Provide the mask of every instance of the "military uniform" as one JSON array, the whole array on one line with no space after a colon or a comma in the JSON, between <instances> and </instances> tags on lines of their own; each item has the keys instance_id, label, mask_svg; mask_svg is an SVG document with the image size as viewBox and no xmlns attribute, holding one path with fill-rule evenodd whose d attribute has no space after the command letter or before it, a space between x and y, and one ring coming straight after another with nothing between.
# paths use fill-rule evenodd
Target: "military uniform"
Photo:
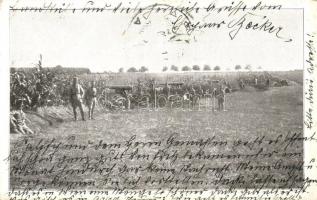
<instances>
[{"instance_id":1,"label":"military uniform","mask_svg":"<svg viewBox=\"0 0 317 200\"><path fill-rule=\"evenodd\" d=\"M73 110L75 120L77 120L77 114L76 110L78 106L79 107L82 119L83 120L85 120L84 116L83 105L84 90L81 85L77 83L78 78L74 78L74 82L71 88L70 93L70 99Z\"/></svg>"},{"instance_id":2,"label":"military uniform","mask_svg":"<svg viewBox=\"0 0 317 200\"><path fill-rule=\"evenodd\" d=\"M224 110L224 97L225 99L224 94L225 96L224 91L221 87L218 92L217 98L218 104L218 109L221 110L219 111Z\"/></svg>"},{"instance_id":3,"label":"military uniform","mask_svg":"<svg viewBox=\"0 0 317 200\"><path fill-rule=\"evenodd\" d=\"M93 84L87 91L87 101L89 112L88 110L88 115L89 119L93 119L93 115L94 109L97 103L97 90L95 86Z\"/></svg>"},{"instance_id":4,"label":"military uniform","mask_svg":"<svg viewBox=\"0 0 317 200\"><path fill-rule=\"evenodd\" d=\"M33 134L34 132L27 126L25 122L26 118L25 114L22 109L23 107L23 100L19 100L19 110L14 111L11 113L10 120L10 129L12 129L12 132L24 134Z\"/></svg>"}]
</instances>

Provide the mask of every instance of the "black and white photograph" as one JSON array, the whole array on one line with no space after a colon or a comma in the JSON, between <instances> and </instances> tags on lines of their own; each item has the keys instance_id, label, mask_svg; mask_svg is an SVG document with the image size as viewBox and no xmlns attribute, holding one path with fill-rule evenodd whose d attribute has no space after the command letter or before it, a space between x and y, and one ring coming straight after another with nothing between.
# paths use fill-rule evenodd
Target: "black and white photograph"
<instances>
[{"instance_id":1,"label":"black and white photograph","mask_svg":"<svg viewBox=\"0 0 317 200\"><path fill-rule=\"evenodd\" d=\"M314 81L310 76L306 67L309 61L305 53L310 46L311 53L316 53L312 43L306 42L305 37L315 41L315 35L305 33L305 9L261 1L130 1L56 1L30 2L21 0L10 4L9 13L9 94L10 154L7 159L9 170L9 190L56 190L61 191L96 190L100 191L149 190L168 190L172 192L191 190L223 190L230 191L242 189L259 190L305 190L313 181L306 178L304 171L310 168L304 161L305 141L315 141L314 135L304 138L304 130L311 130L314 125L312 102ZM311 159L309 164L314 165L315 160Z\"/></svg>"}]
</instances>

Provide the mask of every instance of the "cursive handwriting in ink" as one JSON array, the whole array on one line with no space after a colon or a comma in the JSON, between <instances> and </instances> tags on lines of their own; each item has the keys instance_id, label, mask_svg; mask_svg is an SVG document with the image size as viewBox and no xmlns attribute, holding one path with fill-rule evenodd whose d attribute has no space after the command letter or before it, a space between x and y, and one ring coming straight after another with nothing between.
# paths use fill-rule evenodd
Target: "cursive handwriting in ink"
<instances>
[{"instance_id":1,"label":"cursive handwriting in ink","mask_svg":"<svg viewBox=\"0 0 317 200\"><path fill-rule=\"evenodd\" d=\"M270 34L274 34L275 37L279 39L283 39L285 42L289 42L293 40L289 38L287 40L285 37L281 36L283 28L283 27L275 25L273 23L267 16L257 15L249 12L240 17L241 18L231 20L227 25L230 30L229 35L231 39L231 40L235 39L238 34L241 30L241 29L248 30L261 31L266 32ZM256 21L253 19L256 18ZM260 22L257 21L260 20Z\"/></svg>"},{"instance_id":2,"label":"cursive handwriting in ink","mask_svg":"<svg viewBox=\"0 0 317 200\"><path fill-rule=\"evenodd\" d=\"M308 38L309 37L308 41L306 41L306 46L308 49L308 59L306 59L306 63L308 63L308 67L307 70L311 75L314 71L315 66L314 63L314 57L316 53L316 48L315 50L314 42L315 36L312 34L307 34Z\"/></svg>"}]
</instances>

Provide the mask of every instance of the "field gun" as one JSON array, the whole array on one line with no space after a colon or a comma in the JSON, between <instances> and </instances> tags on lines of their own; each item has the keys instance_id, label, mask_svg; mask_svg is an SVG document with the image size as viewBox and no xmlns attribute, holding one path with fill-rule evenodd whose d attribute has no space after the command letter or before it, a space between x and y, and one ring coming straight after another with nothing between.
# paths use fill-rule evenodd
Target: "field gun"
<instances>
[{"instance_id":1,"label":"field gun","mask_svg":"<svg viewBox=\"0 0 317 200\"><path fill-rule=\"evenodd\" d=\"M129 85L109 85L104 87L105 90L102 93L101 97L98 99L99 105L101 105L105 108L111 110L125 109L123 108L129 109L130 107L129 96L128 91L132 91L133 87Z\"/></svg>"},{"instance_id":2,"label":"field gun","mask_svg":"<svg viewBox=\"0 0 317 200\"><path fill-rule=\"evenodd\" d=\"M172 82L170 83L166 83L170 86L182 86L185 84L182 82Z\"/></svg>"},{"instance_id":3,"label":"field gun","mask_svg":"<svg viewBox=\"0 0 317 200\"><path fill-rule=\"evenodd\" d=\"M132 90L133 88L133 86L129 85L108 85L110 86L106 86L106 88L116 90Z\"/></svg>"}]
</instances>

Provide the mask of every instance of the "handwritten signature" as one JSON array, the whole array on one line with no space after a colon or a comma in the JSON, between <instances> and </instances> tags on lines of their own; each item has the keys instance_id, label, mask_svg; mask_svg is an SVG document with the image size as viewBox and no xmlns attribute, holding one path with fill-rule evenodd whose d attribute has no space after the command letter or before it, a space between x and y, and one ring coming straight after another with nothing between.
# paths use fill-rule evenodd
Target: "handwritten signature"
<instances>
[{"instance_id":1,"label":"handwritten signature","mask_svg":"<svg viewBox=\"0 0 317 200\"><path fill-rule=\"evenodd\" d=\"M195 30L210 29L216 29L225 28L229 29L229 36L231 40L234 40L241 31L241 30L256 31L260 31L265 32L269 34L273 34L276 38L284 40L286 42L291 42L292 40L291 38L287 38L284 36L282 36L283 27L274 24L268 17L269 16L256 15L250 12L249 12L239 17L235 18L227 22L225 18L217 22L203 22L199 21L197 22L193 22L187 18L183 16L179 16L172 24L172 30L174 34L180 35L185 33L183 33L178 30L183 30L182 27L184 27L188 35L192 34Z\"/></svg>"}]
</instances>

